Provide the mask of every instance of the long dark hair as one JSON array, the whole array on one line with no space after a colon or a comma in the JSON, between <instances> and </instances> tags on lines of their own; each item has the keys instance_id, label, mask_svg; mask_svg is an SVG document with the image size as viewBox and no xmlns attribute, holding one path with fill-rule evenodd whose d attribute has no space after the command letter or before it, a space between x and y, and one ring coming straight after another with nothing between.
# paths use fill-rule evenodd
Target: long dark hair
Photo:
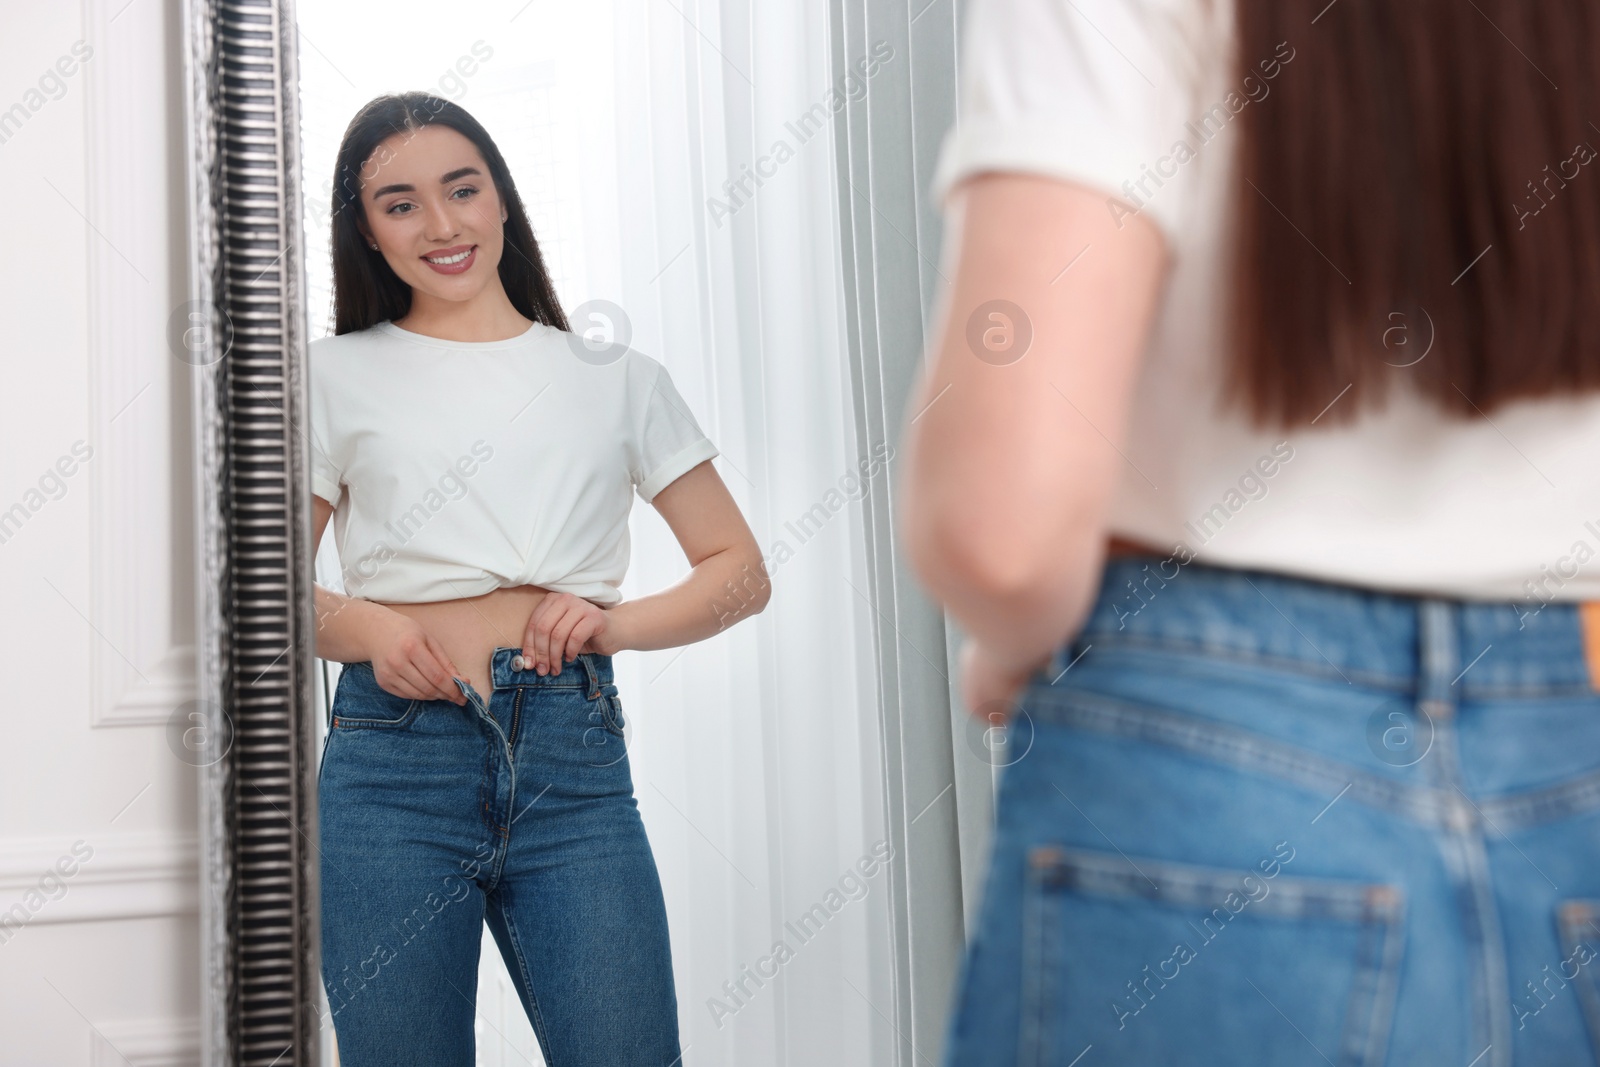
<instances>
[{"instance_id":1,"label":"long dark hair","mask_svg":"<svg viewBox=\"0 0 1600 1067\"><path fill-rule=\"evenodd\" d=\"M1237 77L1285 41L1298 53L1275 80L1271 98L1244 107L1233 206L1236 221L1229 395L1258 423L1290 426L1326 414L1326 423L1347 421L1370 400L1381 401L1401 374L1449 413L1477 418L1512 400L1600 389L1600 178L1594 145L1600 145L1600 78L1600 10L1589 0L1477 0L1467 8L1449 0L1236 0Z\"/></svg>"},{"instance_id":2,"label":"long dark hair","mask_svg":"<svg viewBox=\"0 0 1600 1067\"><path fill-rule=\"evenodd\" d=\"M451 127L473 143L485 161L508 215L504 228L505 248L498 265L499 278L512 305L528 319L564 330L568 328L524 208L502 154L484 128L461 106L425 92L415 91L377 97L358 110L345 131L335 164L331 237L335 334L358 331L409 313L412 289L393 272L379 251L372 250L356 225L366 217L360 194L362 167L386 138L433 124Z\"/></svg>"}]
</instances>

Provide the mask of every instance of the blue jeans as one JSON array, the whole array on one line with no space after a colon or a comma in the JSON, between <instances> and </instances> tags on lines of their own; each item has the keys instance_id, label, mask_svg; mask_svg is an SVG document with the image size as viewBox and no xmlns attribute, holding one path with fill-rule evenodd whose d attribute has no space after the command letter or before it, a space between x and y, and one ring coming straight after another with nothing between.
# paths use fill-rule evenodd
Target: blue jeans
<instances>
[{"instance_id":1,"label":"blue jeans","mask_svg":"<svg viewBox=\"0 0 1600 1067\"><path fill-rule=\"evenodd\" d=\"M1006 730L994 841L979 915L962 968L946 1042L946 1065L1146 1065L1494 1067L1600 1063L1600 664L1585 660L1583 614L1575 603L1533 605L1393 594L1254 571L1132 556L1111 558L1086 624L1030 682Z\"/></svg>"},{"instance_id":2,"label":"blue jeans","mask_svg":"<svg viewBox=\"0 0 1600 1067\"><path fill-rule=\"evenodd\" d=\"M370 661L346 664L339 677L319 773L322 971L343 1067L389 1067L403 1063L468 1067L475 1062L474 1029L476 987L483 923L488 922L547 1061L557 1067L670 1067L681 1059L665 906L654 860L636 805L610 657L585 653L555 676L523 669L519 649L501 647L492 654L493 690L486 704L470 685L457 681L470 703L400 698L379 687Z\"/></svg>"}]
</instances>

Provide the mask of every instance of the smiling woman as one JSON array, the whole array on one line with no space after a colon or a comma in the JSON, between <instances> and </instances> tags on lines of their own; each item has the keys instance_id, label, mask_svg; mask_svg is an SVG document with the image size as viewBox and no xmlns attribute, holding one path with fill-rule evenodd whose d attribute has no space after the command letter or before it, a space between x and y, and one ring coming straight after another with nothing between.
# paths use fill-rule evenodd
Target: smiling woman
<instances>
[{"instance_id":1,"label":"smiling woman","mask_svg":"<svg viewBox=\"0 0 1600 1067\"><path fill-rule=\"evenodd\" d=\"M722 631L733 577L760 573L759 595L737 601L741 619L762 610L770 593L757 543L710 461L717 455L659 361L618 345L595 351L569 331L508 168L488 133L459 106L424 93L376 98L352 120L338 154L332 248L336 333L310 344L313 536L333 525L346 593L316 587L317 655L344 663L320 772L323 976L333 1004L342 978L463 860L490 845L489 875L473 881L469 905L428 926L429 950L403 950L334 1014L342 1064L472 1063L474 1004L448 990L474 989L481 924L489 923L548 1061L576 1065L674 1061L680 1054L666 913L654 861L634 799L611 656L622 650L678 647ZM624 603L619 590L629 560L628 519L634 495L655 506L676 535L693 570L670 590ZM604 892L616 904L601 910L586 905Z\"/></svg>"},{"instance_id":2,"label":"smiling woman","mask_svg":"<svg viewBox=\"0 0 1600 1067\"><path fill-rule=\"evenodd\" d=\"M444 274L460 274L469 269L477 244L457 244L450 247L425 251L418 257L438 272ZM397 197L418 192L416 187L408 183L392 183L378 188L371 195L371 201L382 206L382 215L386 218L404 218L416 213L413 202ZM454 184L466 179L484 180L483 172L476 166L468 165L451 170L439 178L440 187L449 189L448 200L463 204L479 194L479 188L473 184ZM448 131L429 128L425 131L418 131L418 135L433 138L451 138ZM440 145L435 152L447 152L453 148L460 151L461 145ZM428 146L418 146L418 152L427 152ZM506 222L506 215L502 209L500 223ZM373 248L379 248L378 241L371 241Z\"/></svg>"}]
</instances>

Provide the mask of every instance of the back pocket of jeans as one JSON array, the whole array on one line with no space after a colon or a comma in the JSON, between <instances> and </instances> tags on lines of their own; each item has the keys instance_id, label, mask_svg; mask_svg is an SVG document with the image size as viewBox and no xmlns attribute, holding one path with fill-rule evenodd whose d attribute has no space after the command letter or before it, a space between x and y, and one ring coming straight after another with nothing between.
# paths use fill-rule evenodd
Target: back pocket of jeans
<instances>
[{"instance_id":1,"label":"back pocket of jeans","mask_svg":"<svg viewBox=\"0 0 1600 1067\"><path fill-rule=\"evenodd\" d=\"M1576 985L1578 1001L1583 1014L1594 1062L1600 1065L1600 978L1596 975L1600 968L1600 898L1575 899L1562 900L1557 907L1557 921L1562 957L1558 965L1560 977ZM1530 1004L1534 1015L1546 1004L1541 997L1524 993L1519 996L1519 1021L1526 1025L1525 1014ZM1559 994L1559 987L1551 992Z\"/></svg>"},{"instance_id":2,"label":"back pocket of jeans","mask_svg":"<svg viewBox=\"0 0 1600 1067\"><path fill-rule=\"evenodd\" d=\"M1295 850L1283 841L1253 869L1216 868L1054 845L1039 845L1029 852L1023 910L1020 1064L1026 1067L1067 1067L1092 1046L1097 1062L1297 1066L1378 1067L1384 1062L1403 942L1403 896L1396 886L1361 881L1298 877L1283 873Z\"/></svg>"}]
</instances>

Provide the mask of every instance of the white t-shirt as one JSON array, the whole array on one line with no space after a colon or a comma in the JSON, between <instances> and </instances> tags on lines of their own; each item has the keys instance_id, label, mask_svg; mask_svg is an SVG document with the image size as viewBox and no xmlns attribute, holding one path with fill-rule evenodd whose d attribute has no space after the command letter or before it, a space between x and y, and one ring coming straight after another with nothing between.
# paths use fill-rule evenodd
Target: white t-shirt
<instances>
[{"instance_id":1,"label":"white t-shirt","mask_svg":"<svg viewBox=\"0 0 1600 1067\"><path fill-rule=\"evenodd\" d=\"M1228 278L1219 266L1229 225L1226 192L1236 180L1237 114L1266 104L1275 85L1298 74L1293 57L1315 41L1290 40L1270 54L1248 57L1230 84L1227 61L1234 48L1231 3L1218 2L1209 21L1198 0L987 0L967 6L961 41L957 124L942 145L932 194L940 204L959 179L985 170L1042 174L1093 187L1155 222L1173 258L1134 399L1123 467L1109 520L1112 532L1158 545L1182 545L1203 563L1256 568L1403 592L1508 600L1535 610L1542 602L1600 599L1600 395L1516 402L1487 417L1447 418L1408 385L1394 391L1386 409L1369 410L1351 427L1322 423L1278 432L1253 430L1241 415L1220 411L1224 363L1219 334ZM1418 358L1428 340L1426 323L1396 323L1406 329L1385 359L1398 366ZM1062 266L1079 250L1062 249Z\"/></svg>"},{"instance_id":2,"label":"white t-shirt","mask_svg":"<svg viewBox=\"0 0 1600 1067\"><path fill-rule=\"evenodd\" d=\"M458 342L427 337L385 322L368 329L314 340L309 346L312 492L336 506L332 522L347 594L383 603L431 602L475 596L501 587L530 584L573 594L607 608L619 602L630 551L628 520L634 493L647 502L690 468L719 454L701 430L661 363L628 348L592 354L574 334L536 323L520 337L490 342Z\"/></svg>"}]
</instances>

